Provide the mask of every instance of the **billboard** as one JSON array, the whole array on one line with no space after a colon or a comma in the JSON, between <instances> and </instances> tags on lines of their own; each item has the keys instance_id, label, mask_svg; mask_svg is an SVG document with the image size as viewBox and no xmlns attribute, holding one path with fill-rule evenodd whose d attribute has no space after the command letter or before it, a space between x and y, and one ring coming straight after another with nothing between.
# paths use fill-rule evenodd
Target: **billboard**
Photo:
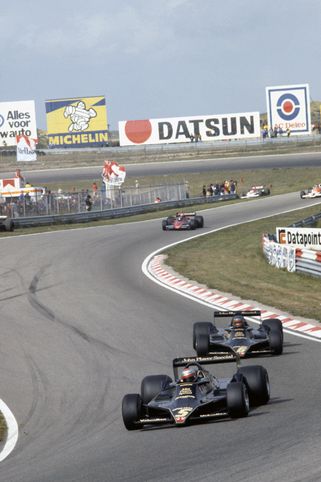
<instances>
[{"instance_id":1,"label":"billboard","mask_svg":"<svg viewBox=\"0 0 321 482\"><path fill-rule=\"evenodd\" d=\"M291 133L298 135L311 133L310 97L308 84L303 84L299 85L266 87L267 117L268 126L273 129L276 126L281 128L285 131L290 128Z\"/></svg>"},{"instance_id":2,"label":"billboard","mask_svg":"<svg viewBox=\"0 0 321 482\"><path fill-rule=\"evenodd\" d=\"M256 137L260 137L260 117L259 112L249 112L243 113L218 115L166 118L156 119L119 121L119 138L121 146L149 144L161 144L204 141L222 140L245 139Z\"/></svg>"},{"instance_id":3,"label":"billboard","mask_svg":"<svg viewBox=\"0 0 321 482\"><path fill-rule=\"evenodd\" d=\"M106 100L104 96L92 96L90 97L84 97L48 100L45 103L46 108L47 128L48 139L50 147L78 147L105 146L108 142L108 130L106 104Z\"/></svg>"},{"instance_id":4,"label":"billboard","mask_svg":"<svg viewBox=\"0 0 321 482\"><path fill-rule=\"evenodd\" d=\"M16 136L25 135L36 139L37 137L36 117L35 110L35 103L33 100L27 101L0 102L0 147L11 146L16 146Z\"/></svg>"},{"instance_id":5,"label":"billboard","mask_svg":"<svg viewBox=\"0 0 321 482\"><path fill-rule=\"evenodd\" d=\"M303 248L301 247L318 250L321 250L321 229L313 228L302 228L280 227L276 227L276 235L277 239L280 244L286 244L293 247L298 248Z\"/></svg>"}]
</instances>

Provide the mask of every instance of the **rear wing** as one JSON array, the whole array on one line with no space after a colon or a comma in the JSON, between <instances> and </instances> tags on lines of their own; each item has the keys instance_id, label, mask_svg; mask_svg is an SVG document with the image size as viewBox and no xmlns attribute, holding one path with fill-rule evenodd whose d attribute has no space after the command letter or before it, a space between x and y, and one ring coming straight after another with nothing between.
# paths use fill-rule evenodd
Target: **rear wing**
<instances>
[{"instance_id":1,"label":"rear wing","mask_svg":"<svg viewBox=\"0 0 321 482\"><path fill-rule=\"evenodd\" d=\"M196 212L178 212L177 211L176 216L195 216L196 214Z\"/></svg>"},{"instance_id":2,"label":"rear wing","mask_svg":"<svg viewBox=\"0 0 321 482\"><path fill-rule=\"evenodd\" d=\"M181 358L177 358L173 359L173 367L174 375L177 380L178 376L178 367L184 367L189 364L193 365L194 364L207 365L219 363L234 362L239 366L240 361L240 357L238 353L221 352L220 354L219 352L214 355L202 356L190 356Z\"/></svg>"},{"instance_id":3,"label":"rear wing","mask_svg":"<svg viewBox=\"0 0 321 482\"><path fill-rule=\"evenodd\" d=\"M259 310L244 310L234 311L228 310L230 311L214 311L214 318L225 317L232 317L237 315L241 315L247 317L253 316L257 317L261 317L261 311Z\"/></svg>"}]
</instances>

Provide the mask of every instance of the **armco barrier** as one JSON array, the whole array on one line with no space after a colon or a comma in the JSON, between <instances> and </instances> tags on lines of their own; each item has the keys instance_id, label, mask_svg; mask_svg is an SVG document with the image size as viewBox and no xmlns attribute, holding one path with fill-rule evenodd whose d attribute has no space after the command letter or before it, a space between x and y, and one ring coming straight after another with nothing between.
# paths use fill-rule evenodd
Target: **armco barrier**
<instances>
[{"instance_id":1,"label":"armco barrier","mask_svg":"<svg viewBox=\"0 0 321 482\"><path fill-rule=\"evenodd\" d=\"M190 198L178 201L172 201L120 208L80 213L74 214L49 215L13 218L15 228L24 227L31 227L52 225L59 224L84 223L94 221L118 218L151 212L160 211L167 208L169 209L174 208L186 207L199 204L210 204L222 201L225 201L237 199L238 195L223 195L215 197L202 198Z\"/></svg>"},{"instance_id":2,"label":"armco barrier","mask_svg":"<svg viewBox=\"0 0 321 482\"><path fill-rule=\"evenodd\" d=\"M274 235L267 234L263 234L262 239L262 245L263 253L269 264L278 268L285 268L289 271L294 272L294 271L317 277L321 277L321 252L305 248L296 248L286 245L278 243ZM321 213L317 214L304 219L290 225L290 227L301 227L311 225L321 219Z\"/></svg>"}]
</instances>

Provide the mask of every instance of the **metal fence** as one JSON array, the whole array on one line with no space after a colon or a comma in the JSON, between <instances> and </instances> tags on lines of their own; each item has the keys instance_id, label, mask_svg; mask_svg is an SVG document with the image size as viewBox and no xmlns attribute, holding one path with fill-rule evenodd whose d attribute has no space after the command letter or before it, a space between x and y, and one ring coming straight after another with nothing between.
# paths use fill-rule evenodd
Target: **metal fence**
<instances>
[{"instance_id":1,"label":"metal fence","mask_svg":"<svg viewBox=\"0 0 321 482\"><path fill-rule=\"evenodd\" d=\"M156 186L129 188L123 189L120 187L114 187L105 191L101 190L96 192L89 191L73 192L48 192L44 195L31 197L23 194L18 198L13 198L7 197L2 199L0 203L0 214L6 215L14 219L22 217L71 214L77 214L90 211L97 212L112 209L124 208L162 202L174 201L180 201L188 198L188 185L185 183Z\"/></svg>"}]
</instances>

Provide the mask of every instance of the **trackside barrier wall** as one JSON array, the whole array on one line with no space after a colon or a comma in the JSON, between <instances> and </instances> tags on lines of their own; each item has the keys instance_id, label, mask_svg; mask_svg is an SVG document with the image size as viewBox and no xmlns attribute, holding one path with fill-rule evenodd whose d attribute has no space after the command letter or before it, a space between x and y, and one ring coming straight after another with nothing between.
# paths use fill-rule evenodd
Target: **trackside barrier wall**
<instances>
[{"instance_id":1,"label":"trackside barrier wall","mask_svg":"<svg viewBox=\"0 0 321 482\"><path fill-rule=\"evenodd\" d=\"M191 198L179 200L135 206L110 209L99 211L95 211L72 214L48 215L13 218L14 228L25 227L29 227L44 226L58 224L79 223L125 217L137 214L144 214L150 212L160 211L166 209L187 207L192 205L203 204L210 204L222 201L227 201L237 199L237 194L226 194L226 195L196 198Z\"/></svg>"},{"instance_id":2,"label":"trackside barrier wall","mask_svg":"<svg viewBox=\"0 0 321 482\"><path fill-rule=\"evenodd\" d=\"M274 235L266 234L262 234L262 245L263 253L269 264L277 268L286 269L291 272L299 272L310 275L310 276L321 277L321 252L306 248L297 248L284 244L279 244ZM321 212L292 224L288 227L300 227L312 225L318 220L321 219Z\"/></svg>"}]
</instances>

